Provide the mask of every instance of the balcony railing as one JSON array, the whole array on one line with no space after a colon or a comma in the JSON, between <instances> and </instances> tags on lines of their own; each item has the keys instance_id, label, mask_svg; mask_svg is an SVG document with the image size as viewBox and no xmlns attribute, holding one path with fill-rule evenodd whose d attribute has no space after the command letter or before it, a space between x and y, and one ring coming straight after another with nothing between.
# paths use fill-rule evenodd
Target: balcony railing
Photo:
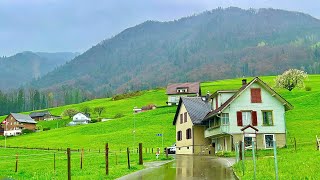
<instances>
[{"instance_id":1,"label":"balcony railing","mask_svg":"<svg viewBox=\"0 0 320 180\"><path fill-rule=\"evenodd\" d=\"M205 138L215 136L217 135L229 133L229 127L230 129L229 125L221 125L217 127L211 127L206 129L204 133Z\"/></svg>"}]
</instances>

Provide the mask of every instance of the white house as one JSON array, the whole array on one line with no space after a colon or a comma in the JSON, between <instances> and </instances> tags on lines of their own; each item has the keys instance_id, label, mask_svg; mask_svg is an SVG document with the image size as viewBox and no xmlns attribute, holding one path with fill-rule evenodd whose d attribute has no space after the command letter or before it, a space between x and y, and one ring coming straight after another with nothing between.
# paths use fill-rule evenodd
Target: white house
<instances>
[{"instance_id":1,"label":"white house","mask_svg":"<svg viewBox=\"0 0 320 180\"><path fill-rule=\"evenodd\" d=\"M248 83L243 79L242 86L239 90L220 90L211 95L210 100L210 109L202 120L199 122L188 125L193 131L193 139L205 138L204 143L196 145L202 147L201 153L211 153L221 151L230 151L234 150L235 144L240 141L244 142L246 147L251 147L252 141L256 141L256 148L261 149L273 148L272 141L277 140L277 146L282 147L286 145L286 134L285 111L293 109L293 106L260 79L257 77ZM191 151L186 151L184 147L179 147L179 141L183 141L183 138L186 137L182 128L186 129L184 121L181 123L175 123L180 116L183 115L192 118L192 114L198 114L189 108L182 109L183 106L178 106L174 122L176 126L177 136L177 154L190 154L198 152L196 146L188 147ZM186 102L186 98L180 102ZM197 112L203 114L202 110Z\"/></svg>"},{"instance_id":2,"label":"white house","mask_svg":"<svg viewBox=\"0 0 320 180\"><path fill-rule=\"evenodd\" d=\"M88 124L91 120L91 118L90 118L86 115L82 113L77 113L77 114L73 116L73 120L68 124L71 125L86 124Z\"/></svg>"},{"instance_id":3,"label":"white house","mask_svg":"<svg viewBox=\"0 0 320 180\"><path fill-rule=\"evenodd\" d=\"M169 106L174 105L178 105L180 97L188 97L201 96L201 92L200 83L198 82L192 82L190 83L181 83L169 84L167 87L166 94L168 95L168 99L167 103Z\"/></svg>"}]
</instances>

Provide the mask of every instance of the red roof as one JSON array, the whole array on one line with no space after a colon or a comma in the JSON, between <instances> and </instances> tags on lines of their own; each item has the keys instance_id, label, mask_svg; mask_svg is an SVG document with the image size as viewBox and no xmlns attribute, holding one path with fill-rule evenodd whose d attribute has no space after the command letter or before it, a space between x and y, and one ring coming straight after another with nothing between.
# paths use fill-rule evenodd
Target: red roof
<instances>
[{"instance_id":1,"label":"red roof","mask_svg":"<svg viewBox=\"0 0 320 180\"><path fill-rule=\"evenodd\" d=\"M166 94L170 95L175 94L197 94L197 92L200 96L201 92L200 87L200 82L194 82L190 83L181 83L169 84L167 87L167 89ZM184 89L182 88L186 88L188 89L187 92L182 92L184 93L180 92L181 93L177 92L177 88L178 90L179 88Z\"/></svg>"}]
</instances>

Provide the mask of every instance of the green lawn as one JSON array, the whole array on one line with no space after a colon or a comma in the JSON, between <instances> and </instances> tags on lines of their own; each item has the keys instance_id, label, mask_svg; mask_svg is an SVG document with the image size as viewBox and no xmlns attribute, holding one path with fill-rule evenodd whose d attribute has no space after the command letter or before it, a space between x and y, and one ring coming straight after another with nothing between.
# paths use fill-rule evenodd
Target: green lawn
<instances>
[{"instance_id":1,"label":"green lawn","mask_svg":"<svg viewBox=\"0 0 320 180\"><path fill-rule=\"evenodd\" d=\"M111 118L120 113L123 117L103 122L71 127L62 127L70 120L64 116L62 120L38 123L43 127L50 127L51 130L16 137L8 138L7 144L11 146L31 147L56 148L90 149L96 151L103 148L107 141L111 151L119 151L125 149L126 147L137 148L140 141L144 147L151 148L162 147L162 138L155 135L159 133L164 133L163 143L165 147L175 143L175 128L172 123L176 107L164 107L167 98L164 89L158 89L156 90L146 91L142 92L142 95L116 101L109 98L99 99L78 104L54 108L50 109L52 114L59 115L67 108L75 108L80 110L83 107L88 106L92 109L97 106L106 106L106 111L102 114L102 118ZM276 89L281 95L294 105L294 109L286 113L288 134L287 139L289 146L278 151L279 155L279 171L281 179L293 179L310 178L316 179L320 175L317 171L319 167L318 163L320 152L315 151L315 135L320 134L320 109L319 105L320 99L320 75L310 75L305 85L311 87L311 91L307 91L303 89L295 89L291 92L281 89ZM271 152L265 151L260 151L257 163L258 171L258 179L274 179L274 172L273 159L269 157ZM211 82L205 82L201 84L203 95L208 91L213 92L220 89L238 89L241 85L241 78L237 79L223 80ZM252 171L250 158L247 158L247 169L244 176L242 177L239 165L235 165L235 171L242 179L252 179ZM141 107L150 104L155 104L160 107L154 110L133 115L133 106ZM20 173L14 173L11 170L5 173L0 172L3 176L11 176L15 178L21 178L25 175ZM274 84L274 76L260 78L271 86ZM116 175L110 175L109 178L126 174L132 171L123 170L119 167L115 168L120 168ZM87 177L86 173L75 170L74 177L85 178ZM298 145L297 151L292 150L292 138L296 138ZM49 179L44 176L35 173L33 177L38 177L38 179ZM95 180L106 176L102 174L97 173ZM97 118L97 114L91 112L93 118ZM0 138L0 144L4 145L4 140ZM1 168L3 163L7 163L7 161L0 161ZM134 122L135 124L135 135L133 132ZM32 173L25 170L25 174ZM295 170L299 166L299 171ZM136 169L143 168L138 166ZM50 171L50 177L53 177Z\"/></svg>"}]
</instances>

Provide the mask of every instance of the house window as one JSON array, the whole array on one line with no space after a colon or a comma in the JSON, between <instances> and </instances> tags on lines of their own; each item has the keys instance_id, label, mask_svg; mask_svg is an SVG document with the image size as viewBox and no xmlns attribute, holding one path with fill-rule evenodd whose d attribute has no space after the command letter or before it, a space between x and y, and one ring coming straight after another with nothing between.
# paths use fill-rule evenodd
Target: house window
<instances>
[{"instance_id":1,"label":"house window","mask_svg":"<svg viewBox=\"0 0 320 180\"><path fill-rule=\"evenodd\" d=\"M177 93L184 93L188 92L188 88L177 88Z\"/></svg>"},{"instance_id":2,"label":"house window","mask_svg":"<svg viewBox=\"0 0 320 180\"><path fill-rule=\"evenodd\" d=\"M259 88L251 88L251 103L259 103L263 102L261 100L261 89Z\"/></svg>"},{"instance_id":3,"label":"house window","mask_svg":"<svg viewBox=\"0 0 320 180\"><path fill-rule=\"evenodd\" d=\"M273 116L272 111L262 111L263 119L263 125L268 126L272 126L273 124Z\"/></svg>"},{"instance_id":4,"label":"house window","mask_svg":"<svg viewBox=\"0 0 320 180\"><path fill-rule=\"evenodd\" d=\"M244 146L247 147L252 146L253 137L244 137Z\"/></svg>"},{"instance_id":5,"label":"house window","mask_svg":"<svg viewBox=\"0 0 320 180\"><path fill-rule=\"evenodd\" d=\"M183 122L183 114L180 114L180 124L184 123Z\"/></svg>"},{"instance_id":6,"label":"house window","mask_svg":"<svg viewBox=\"0 0 320 180\"><path fill-rule=\"evenodd\" d=\"M248 125L252 123L251 112L252 111L243 111L242 114L242 122L243 126L244 126Z\"/></svg>"},{"instance_id":7,"label":"house window","mask_svg":"<svg viewBox=\"0 0 320 180\"><path fill-rule=\"evenodd\" d=\"M192 137L191 132L191 128L190 128L186 130L186 139L191 139Z\"/></svg>"},{"instance_id":8,"label":"house window","mask_svg":"<svg viewBox=\"0 0 320 180\"><path fill-rule=\"evenodd\" d=\"M184 115L184 122L187 122L187 112L185 112Z\"/></svg>"},{"instance_id":9,"label":"house window","mask_svg":"<svg viewBox=\"0 0 320 180\"><path fill-rule=\"evenodd\" d=\"M228 125L229 123L229 113L222 113L221 115L221 119L222 125Z\"/></svg>"},{"instance_id":10,"label":"house window","mask_svg":"<svg viewBox=\"0 0 320 180\"><path fill-rule=\"evenodd\" d=\"M182 131L178 131L177 134L177 140L180 141L182 140Z\"/></svg>"},{"instance_id":11,"label":"house window","mask_svg":"<svg viewBox=\"0 0 320 180\"><path fill-rule=\"evenodd\" d=\"M274 135L272 134L266 134L264 135L265 143L265 148L273 148Z\"/></svg>"}]
</instances>

